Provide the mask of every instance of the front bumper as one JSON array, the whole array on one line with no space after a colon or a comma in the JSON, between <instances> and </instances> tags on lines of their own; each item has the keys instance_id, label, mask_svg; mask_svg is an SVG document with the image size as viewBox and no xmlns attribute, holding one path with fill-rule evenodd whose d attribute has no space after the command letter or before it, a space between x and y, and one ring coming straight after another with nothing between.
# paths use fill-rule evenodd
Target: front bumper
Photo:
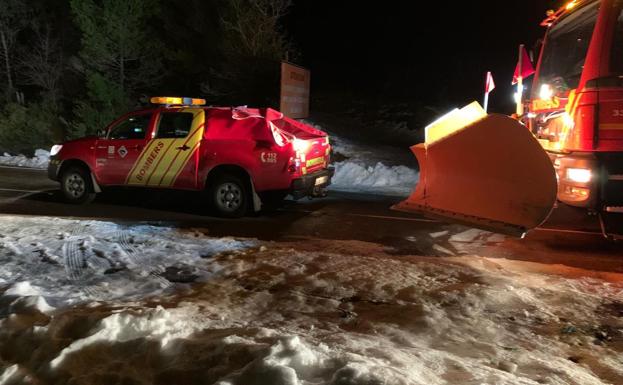
<instances>
[{"instance_id":1,"label":"front bumper","mask_svg":"<svg viewBox=\"0 0 623 385\"><path fill-rule=\"evenodd\" d=\"M322 190L331 184L331 180L334 173L334 168L327 168L322 170L309 174L303 176L292 181L290 194L296 199L299 199L303 197L317 195L317 192Z\"/></svg>"},{"instance_id":2,"label":"front bumper","mask_svg":"<svg viewBox=\"0 0 623 385\"><path fill-rule=\"evenodd\" d=\"M54 158L56 157L51 157L49 162L47 171L48 175L48 178L54 181L59 181L59 172L61 165L61 160Z\"/></svg>"}]
</instances>

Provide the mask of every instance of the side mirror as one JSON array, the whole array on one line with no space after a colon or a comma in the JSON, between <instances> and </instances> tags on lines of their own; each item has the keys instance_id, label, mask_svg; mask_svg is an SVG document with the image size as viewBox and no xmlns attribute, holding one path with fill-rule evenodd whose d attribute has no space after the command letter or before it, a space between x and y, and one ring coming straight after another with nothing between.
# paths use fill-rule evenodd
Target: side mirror
<instances>
[{"instance_id":1,"label":"side mirror","mask_svg":"<svg viewBox=\"0 0 623 385\"><path fill-rule=\"evenodd\" d=\"M105 138L107 133L108 132L104 129L99 129L96 134L97 134L98 138Z\"/></svg>"}]
</instances>

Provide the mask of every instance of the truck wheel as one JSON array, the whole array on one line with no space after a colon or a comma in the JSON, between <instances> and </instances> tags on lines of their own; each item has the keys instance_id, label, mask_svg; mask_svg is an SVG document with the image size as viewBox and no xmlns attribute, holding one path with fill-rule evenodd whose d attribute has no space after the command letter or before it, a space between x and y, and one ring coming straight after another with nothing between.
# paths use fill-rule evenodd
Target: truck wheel
<instances>
[{"instance_id":1,"label":"truck wheel","mask_svg":"<svg viewBox=\"0 0 623 385\"><path fill-rule=\"evenodd\" d=\"M247 184L242 178L234 175L224 175L215 179L210 188L210 195L213 208L218 216L230 218L239 218L243 216L247 213L249 202L249 196Z\"/></svg>"},{"instance_id":2,"label":"truck wheel","mask_svg":"<svg viewBox=\"0 0 623 385\"><path fill-rule=\"evenodd\" d=\"M61 179L61 188L64 198L68 203L81 204L91 202L95 197L94 189L91 182L90 174L81 167L71 166L62 172Z\"/></svg>"}]
</instances>

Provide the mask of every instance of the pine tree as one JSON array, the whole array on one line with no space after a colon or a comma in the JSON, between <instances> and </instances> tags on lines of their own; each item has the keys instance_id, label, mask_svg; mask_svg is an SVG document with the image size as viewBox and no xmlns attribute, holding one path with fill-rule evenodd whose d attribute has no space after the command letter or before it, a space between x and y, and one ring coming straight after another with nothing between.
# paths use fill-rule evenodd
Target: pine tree
<instances>
[{"instance_id":1,"label":"pine tree","mask_svg":"<svg viewBox=\"0 0 623 385\"><path fill-rule=\"evenodd\" d=\"M130 108L138 93L147 91L157 83L162 71L160 55L162 46L151 36L149 22L158 10L156 0L71 0L71 8L77 25L82 33L82 45L79 68L85 77L87 92L87 100L78 103L75 112L78 119L74 136L93 132L102 128L113 119Z\"/></svg>"}]
</instances>

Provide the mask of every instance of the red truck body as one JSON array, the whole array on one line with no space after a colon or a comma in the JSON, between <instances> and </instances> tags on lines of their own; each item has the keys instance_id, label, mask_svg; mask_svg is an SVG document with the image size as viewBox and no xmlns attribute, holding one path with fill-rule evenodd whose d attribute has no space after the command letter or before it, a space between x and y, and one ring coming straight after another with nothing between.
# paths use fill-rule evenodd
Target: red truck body
<instances>
[{"instance_id":1,"label":"red truck body","mask_svg":"<svg viewBox=\"0 0 623 385\"><path fill-rule=\"evenodd\" d=\"M558 199L570 205L587 208L599 212L623 212L623 2L616 0L575 0L551 15L541 24L548 28L539 59L528 108L528 124L552 159L558 175Z\"/></svg>"},{"instance_id":2,"label":"red truck body","mask_svg":"<svg viewBox=\"0 0 623 385\"><path fill-rule=\"evenodd\" d=\"M163 106L131 112L111 123L101 137L87 137L64 143L52 157L48 171L50 179L63 181L63 172L71 167L81 167L89 172L94 193L107 186L129 186L186 190L203 190L209 188L210 177L218 173L231 173L247 181L252 199L266 192L290 193L296 198L313 194L329 185L333 171L329 168L330 146L327 134L310 126L291 119L272 109L227 108L192 106ZM253 199L256 211L258 199Z\"/></svg>"}]
</instances>

